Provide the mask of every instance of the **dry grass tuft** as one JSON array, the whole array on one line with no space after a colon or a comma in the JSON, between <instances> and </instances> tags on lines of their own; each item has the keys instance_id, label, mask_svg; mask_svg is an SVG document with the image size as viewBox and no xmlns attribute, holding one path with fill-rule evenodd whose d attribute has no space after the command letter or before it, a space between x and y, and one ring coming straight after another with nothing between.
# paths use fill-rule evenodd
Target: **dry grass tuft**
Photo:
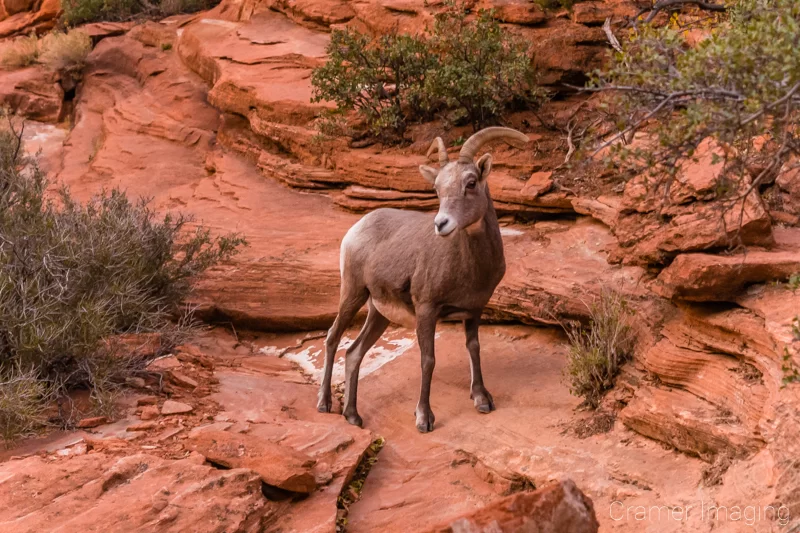
<instances>
[{"instance_id":1,"label":"dry grass tuft","mask_svg":"<svg viewBox=\"0 0 800 533\"><path fill-rule=\"evenodd\" d=\"M0 63L5 67L14 69L28 66L36 62L39 54L39 43L35 34L31 33L29 36L19 37L8 44L4 49L0 59Z\"/></svg>"},{"instance_id":2,"label":"dry grass tuft","mask_svg":"<svg viewBox=\"0 0 800 533\"><path fill-rule=\"evenodd\" d=\"M85 64L86 59L92 48L92 42L88 34L80 30L70 30L66 33L56 31L45 36L42 40L42 50L38 60L52 71L74 73L81 71Z\"/></svg>"},{"instance_id":3,"label":"dry grass tuft","mask_svg":"<svg viewBox=\"0 0 800 533\"><path fill-rule=\"evenodd\" d=\"M634 337L631 325L633 312L624 296L615 291L604 289L596 302L590 306L590 322L587 327L573 326L566 328L570 343L565 376L572 394L584 398L584 405L596 409L604 392L613 386L613 381L619 371L621 365L630 358L634 343Z\"/></svg>"},{"instance_id":4,"label":"dry grass tuft","mask_svg":"<svg viewBox=\"0 0 800 533\"><path fill-rule=\"evenodd\" d=\"M0 436L7 444L12 442L16 438L33 433L45 420L45 412L51 389L46 382L41 380L36 370L32 367L26 370L19 365L13 365L5 369L0 369Z\"/></svg>"}]
</instances>

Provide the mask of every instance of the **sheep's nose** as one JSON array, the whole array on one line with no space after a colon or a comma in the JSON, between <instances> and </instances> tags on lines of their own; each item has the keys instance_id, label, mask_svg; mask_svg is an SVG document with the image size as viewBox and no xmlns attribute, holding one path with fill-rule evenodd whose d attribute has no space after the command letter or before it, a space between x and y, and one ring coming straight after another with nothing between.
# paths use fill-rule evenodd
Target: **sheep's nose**
<instances>
[{"instance_id":1,"label":"sheep's nose","mask_svg":"<svg viewBox=\"0 0 800 533\"><path fill-rule=\"evenodd\" d=\"M437 232L441 232L446 226L448 224L449 220L446 216L442 218L437 218L434 222L435 227L437 231Z\"/></svg>"}]
</instances>

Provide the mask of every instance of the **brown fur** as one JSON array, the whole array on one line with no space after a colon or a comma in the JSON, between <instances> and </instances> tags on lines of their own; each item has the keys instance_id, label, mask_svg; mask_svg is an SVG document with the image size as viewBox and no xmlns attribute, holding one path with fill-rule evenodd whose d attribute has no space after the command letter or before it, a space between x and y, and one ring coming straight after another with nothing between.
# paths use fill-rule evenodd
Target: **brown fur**
<instances>
[{"instance_id":1,"label":"brown fur","mask_svg":"<svg viewBox=\"0 0 800 533\"><path fill-rule=\"evenodd\" d=\"M392 209L379 209L365 216L349 230L342 244L341 257L342 280L339 313L327 336L325 367L317 408L325 413L331 410L330 384L333 361L341 336L361 307L368 302L368 317L358 337L347 351L345 365L345 400L344 415L350 423L361 425L362 421L356 409L359 366L368 349L376 342L391 320L415 328L421 352L422 376L421 392L416 411L417 428L424 432L433 430L434 418L429 401L431 379L435 363L434 338L436 324L439 319L463 319L472 369L471 397L479 412L489 412L494 409L492 398L484 386L480 368L478 329L481 313L506 271L501 234L486 179L491 171L491 157L487 154L476 163L461 160L448 163L437 171L429 167L420 167L423 176L434 181L441 208L437 215Z\"/></svg>"}]
</instances>

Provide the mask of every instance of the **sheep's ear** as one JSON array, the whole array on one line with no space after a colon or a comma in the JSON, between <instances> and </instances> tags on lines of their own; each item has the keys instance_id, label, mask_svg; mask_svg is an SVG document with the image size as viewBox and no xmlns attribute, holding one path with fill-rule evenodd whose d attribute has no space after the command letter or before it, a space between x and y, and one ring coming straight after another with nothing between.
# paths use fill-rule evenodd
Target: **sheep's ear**
<instances>
[{"instance_id":1,"label":"sheep's ear","mask_svg":"<svg viewBox=\"0 0 800 533\"><path fill-rule=\"evenodd\" d=\"M420 165L419 168L420 172L424 178L432 184L434 184L439 171L436 169L429 166L424 165Z\"/></svg>"},{"instance_id":2,"label":"sheep's ear","mask_svg":"<svg viewBox=\"0 0 800 533\"><path fill-rule=\"evenodd\" d=\"M479 179L484 180L489 177L492 167L492 157L490 153L486 153L477 161L476 165L481 175Z\"/></svg>"}]
</instances>

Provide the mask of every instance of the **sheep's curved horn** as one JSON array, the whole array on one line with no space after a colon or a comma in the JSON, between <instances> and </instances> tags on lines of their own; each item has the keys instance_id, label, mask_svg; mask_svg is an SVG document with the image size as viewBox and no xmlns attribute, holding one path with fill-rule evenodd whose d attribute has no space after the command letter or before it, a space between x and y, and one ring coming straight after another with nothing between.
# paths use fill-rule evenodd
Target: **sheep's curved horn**
<instances>
[{"instance_id":1,"label":"sheep's curved horn","mask_svg":"<svg viewBox=\"0 0 800 533\"><path fill-rule=\"evenodd\" d=\"M430 158L431 154L436 150L438 150L438 156L440 165L442 166L446 165L449 161L448 154L444 143L441 137L436 137L433 141L427 152L426 157Z\"/></svg>"},{"instance_id":2,"label":"sheep's curved horn","mask_svg":"<svg viewBox=\"0 0 800 533\"><path fill-rule=\"evenodd\" d=\"M514 140L524 144L529 142L528 136L514 129L502 127L491 127L482 130L474 134L464 143L459 154L459 162L465 163L472 162L477 152L481 146L493 140L497 139Z\"/></svg>"}]
</instances>

